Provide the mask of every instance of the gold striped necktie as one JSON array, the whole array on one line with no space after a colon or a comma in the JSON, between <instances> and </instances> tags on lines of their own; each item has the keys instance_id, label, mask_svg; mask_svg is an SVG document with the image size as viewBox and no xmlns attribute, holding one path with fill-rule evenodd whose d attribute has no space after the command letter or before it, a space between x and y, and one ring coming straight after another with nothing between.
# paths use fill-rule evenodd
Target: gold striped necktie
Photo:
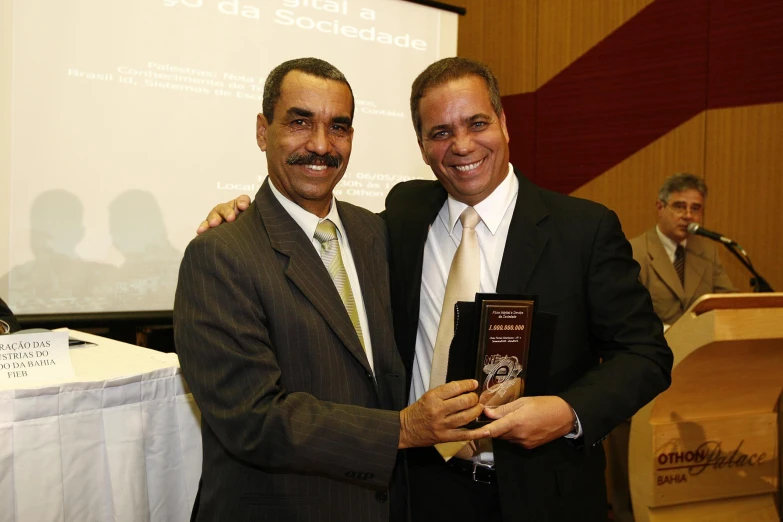
<instances>
[{"instance_id":1,"label":"gold striped necktie","mask_svg":"<svg viewBox=\"0 0 783 522\"><path fill-rule=\"evenodd\" d=\"M318 224L314 237L321 245L321 258L335 286L362 345L364 348L364 341L355 300L341 256L336 226L331 220L325 219Z\"/></svg>"}]
</instances>

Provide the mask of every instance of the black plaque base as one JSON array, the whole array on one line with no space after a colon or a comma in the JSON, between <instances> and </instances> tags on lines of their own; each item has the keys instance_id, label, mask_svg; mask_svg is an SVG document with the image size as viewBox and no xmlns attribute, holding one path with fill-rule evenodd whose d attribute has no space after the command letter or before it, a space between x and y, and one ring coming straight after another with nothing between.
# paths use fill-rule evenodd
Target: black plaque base
<instances>
[{"instance_id":1,"label":"black plaque base","mask_svg":"<svg viewBox=\"0 0 783 522\"><path fill-rule=\"evenodd\" d=\"M549 370L549 357L554 338L556 315L537 312L537 295L477 294L475 302L458 302L455 311L455 334L450 348L447 381L472 378L478 380L480 401L487 405L498 405L510 402L523 395L542 393ZM492 421L483 415L467 426L478 427Z\"/></svg>"}]
</instances>

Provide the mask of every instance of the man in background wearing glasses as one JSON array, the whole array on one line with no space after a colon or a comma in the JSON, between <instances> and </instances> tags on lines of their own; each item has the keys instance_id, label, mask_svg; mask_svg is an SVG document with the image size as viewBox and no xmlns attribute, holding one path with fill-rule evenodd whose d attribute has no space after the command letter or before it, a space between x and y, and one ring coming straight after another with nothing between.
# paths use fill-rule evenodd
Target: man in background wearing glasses
<instances>
[{"instance_id":1,"label":"man in background wearing glasses","mask_svg":"<svg viewBox=\"0 0 783 522\"><path fill-rule=\"evenodd\" d=\"M666 326L671 326L703 294L732 292L736 291L720 262L717 243L696 235L688 237L687 227L691 222L701 223L707 194L707 186L702 178L688 173L678 173L666 179L659 190L656 204L658 219L657 225L631 241L634 259L641 265L640 280L650 292L655 312ZM628 421L617 426L608 439L609 461L612 480L611 486L613 515L616 522L633 522L628 480L628 441L630 425Z\"/></svg>"},{"instance_id":2,"label":"man in background wearing glasses","mask_svg":"<svg viewBox=\"0 0 783 522\"><path fill-rule=\"evenodd\" d=\"M648 289L651 295L655 311L665 325L672 325L696 299L705 294L714 293L736 292L719 259L717 244L699 236L688 236L687 227L692 222L701 224L708 187L702 178L688 173L679 173L666 179L660 189L656 203L658 222L656 226L631 241L634 257L641 266L640 280Z\"/></svg>"}]
</instances>

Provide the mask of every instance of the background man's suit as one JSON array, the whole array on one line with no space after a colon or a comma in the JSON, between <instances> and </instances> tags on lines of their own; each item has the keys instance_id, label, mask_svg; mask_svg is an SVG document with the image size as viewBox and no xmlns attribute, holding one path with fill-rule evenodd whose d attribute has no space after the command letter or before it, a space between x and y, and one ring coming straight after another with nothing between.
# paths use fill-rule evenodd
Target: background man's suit
<instances>
[{"instance_id":1,"label":"background man's suit","mask_svg":"<svg viewBox=\"0 0 783 522\"><path fill-rule=\"evenodd\" d=\"M10 309L4 301L0 298L0 320L2 320L8 324L12 333L20 329L20 327L16 319Z\"/></svg>"},{"instance_id":2,"label":"background man's suit","mask_svg":"<svg viewBox=\"0 0 783 522\"><path fill-rule=\"evenodd\" d=\"M549 364L530 365L526 395L557 394L577 411L585 433L577 445L562 438L530 451L498 439L493 442L500 495L504 520L544 522L570 520L590 521L606 519L605 460L601 441L612 428L669 386L672 359L646 291L637 280L638 269L615 214L601 205L540 189L517 173L520 185L497 285L497 292L539 294L540 311L558 314L557 332L552 353L546 354L547 347L532 345L532 358ZM448 194L438 182L414 181L399 184L390 192L386 204L392 256L390 263L396 341L409 375L413 361L419 311L423 252L429 229Z\"/></svg>"},{"instance_id":3,"label":"background man's suit","mask_svg":"<svg viewBox=\"0 0 783 522\"><path fill-rule=\"evenodd\" d=\"M256 202L235 221L195 238L188 247L181 268L175 308L175 336L183 371L202 412L204 456L198 520L223 521L383 521L388 520L390 503L386 493L395 463L400 428L398 411L375 409L400 410L405 406L404 369L394 345L388 296L387 242L383 220L363 209L340 202L337 206L350 243L367 313L374 360L375 378L338 292L311 241L273 196L267 180L256 196Z\"/></svg>"},{"instance_id":4,"label":"background man's suit","mask_svg":"<svg viewBox=\"0 0 783 522\"><path fill-rule=\"evenodd\" d=\"M717 244L707 239L695 235L688 238L685 253L685 288L681 284L675 269L655 229L654 227L631 241L634 257L641 266L640 280L650 292L655 312L665 324L673 324L697 298L708 293L720 293L736 291L724 270L718 256Z\"/></svg>"}]
</instances>

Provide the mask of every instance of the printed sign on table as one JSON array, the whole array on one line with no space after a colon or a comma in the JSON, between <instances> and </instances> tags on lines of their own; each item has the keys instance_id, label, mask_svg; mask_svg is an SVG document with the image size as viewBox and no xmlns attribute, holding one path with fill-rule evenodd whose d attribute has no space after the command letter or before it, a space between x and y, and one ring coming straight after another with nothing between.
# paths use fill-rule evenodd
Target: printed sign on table
<instances>
[{"instance_id":1,"label":"printed sign on table","mask_svg":"<svg viewBox=\"0 0 783 522\"><path fill-rule=\"evenodd\" d=\"M41 382L66 381L74 379L74 372L69 353L68 331L61 332L51 332L5 335L0 336L0 388L18 388Z\"/></svg>"}]
</instances>

